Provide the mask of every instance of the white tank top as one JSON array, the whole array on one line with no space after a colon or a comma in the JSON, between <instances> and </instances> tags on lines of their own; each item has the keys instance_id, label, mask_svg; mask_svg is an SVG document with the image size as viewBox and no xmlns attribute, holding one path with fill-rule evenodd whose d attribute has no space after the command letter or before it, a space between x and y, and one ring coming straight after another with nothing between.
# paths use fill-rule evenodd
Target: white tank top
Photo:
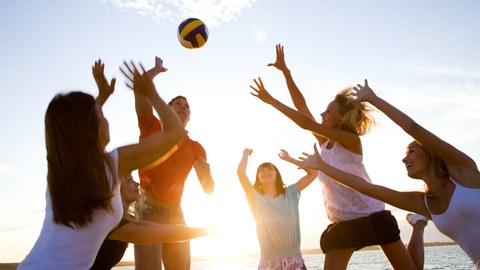
<instances>
[{"instance_id":1,"label":"white tank top","mask_svg":"<svg viewBox=\"0 0 480 270\"><path fill-rule=\"evenodd\" d=\"M103 241L109 232L118 224L122 217L123 213L122 202L120 192L120 182L118 179L118 159L117 151L115 150L109 154L113 161L114 176L110 174L109 166L105 165L107 169L107 176L111 184L115 178L117 185L113 188L114 194L111 200L113 211L99 210L94 211L91 223L84 227L75 229L61 224L54 223L50 195L47 188L46 198L45 219L39 236L31 251L21 263L17 269L42 270L62 269L75 270L84 270L88 269L92 266L98 251Z\"/></svg>"},{"instance_id":2,"label":"white tank top","mask_svg":"<svg viewBox=\"0 0 480 270\"><path fill-rule=\"evenodd\" d=\"M363 194L347 187L339 183L321 172L319 174L320 183L322 188L325 207L328 217L331 222L336 222L354 219L367 216L375 212L381 211L385 209L384 203ZM327 149L328 140L321 145L321 157L326 163L334 167L358 176L371 183L371 181L363 164L363 155L352 153L345 148L339 143L335 142L331 149Z\"/></svg>"},{"instance_id":3,"label":"white tank top","mask_svg":"<svg viewBox=\"0 0 480 270\"><path fill-rule=\"evenodd\" d=\"M477 269L480 269L480 189L468 188L464 187L451 178L450 179L456 186L448 207L446 211L439 215L432 214L429 210L426 195L424 198L426 207L430 214L433 222L438 230L456 242L466 253L472 260L477 267Z\"/></svg>"}]
</instances>

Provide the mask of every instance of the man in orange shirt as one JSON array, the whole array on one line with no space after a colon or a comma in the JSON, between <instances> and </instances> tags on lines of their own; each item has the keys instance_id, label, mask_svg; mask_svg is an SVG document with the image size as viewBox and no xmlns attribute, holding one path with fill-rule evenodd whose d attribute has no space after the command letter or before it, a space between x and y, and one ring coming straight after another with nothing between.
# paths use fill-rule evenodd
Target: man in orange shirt
<instances>
[{"instance_id":1,"label":"man in orange shirt","mask_svg":"<svg viewBox=\"0 0 480 270\"><path fill-rule=\"evenodd\" d=\"M214 184L210 171L209 165L206 161L206 153L201 144L187 137L175 152L166 160L159 164L151 164L147 167L139 170L141 188L145 191L146 198L142 212L142 218L164 224L185 224L183 213L180 205L185 181L193 166L205 193L209 194L213 192ZM162 261L166 270L173 269L177 270L190 269L190 245L188 241L179 243L169 243L149 245L135 245L135 270L142 270L161 269ZM162 131L161 121L153 115L152 106L148 99L135 95L135 104L140 131L140 140L147 139L151 134ZM187 99L182 96L177 96L168 103L174 109L185 127L190 120L190 109ZM160 73L167 71L163 66L163 61L156 56L155 67L148 71L149 75L153 78Z\"/></svg>"}]
</instances>

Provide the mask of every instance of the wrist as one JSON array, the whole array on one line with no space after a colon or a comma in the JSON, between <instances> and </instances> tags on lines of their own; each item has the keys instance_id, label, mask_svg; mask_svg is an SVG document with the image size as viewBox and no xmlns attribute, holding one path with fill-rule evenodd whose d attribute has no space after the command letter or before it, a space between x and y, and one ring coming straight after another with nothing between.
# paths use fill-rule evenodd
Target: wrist
<instances>
[{"instance_id":1,"label":"wrist","mask_svg":"<svg viewBox=\"0 0 480 270\"><path fill-rule=\"evenodd\" d=\"M375 104L382 99L380 98L375 94L371 95L373 96L368 97L366 101L374 105Z\"/></svg>"}]
</instances>

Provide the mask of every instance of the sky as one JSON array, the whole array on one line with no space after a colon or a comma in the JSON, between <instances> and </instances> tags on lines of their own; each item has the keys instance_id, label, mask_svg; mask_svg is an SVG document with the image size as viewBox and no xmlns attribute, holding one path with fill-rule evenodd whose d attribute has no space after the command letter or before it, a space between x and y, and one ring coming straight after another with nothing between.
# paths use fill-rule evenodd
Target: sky
<instances>
[{"instance_id":1,"label":"sky","mask_svg":"<svg viewBox=\"0 0 480 270\"><path fill-rule=\"evenodd\" d=\"M217 228L222 237L206 237L192 241L192 256L236 255L259 252L254 222L235 172L245 147L254 148L247 172L252 180L259 164L267 160L278 166L286 184L294 184L304 173L278 158L279 149L285 149L294 157L311 151L316 139L277 111L249 94L254 78L261 77L268 92L286 104L293 107L282 74L267 64L275 61L275 44L284 44L286 63L316 119L339 90L367 80L377 94L411 116L419 123L480 162L480 32L479 1L469 0L452 1L436 0L417 1L347 0L334 1L236 0L138 0L30 1L0 1L0 92L0 185L0 262L17 262L22 260L34 244L43 222L46 184L46 159L43 118L47 105L56 93L79 89L95 96L97 92L90 68L98 58L105 62L106 78L117 78L116 91L104 106L104 114L109 121L111 140L106 149L137 142L139 133L134 107L134 98L118 68L125 59L141 62L148 68L153 66L155 56L161 57L169 70L155 79L159 95L167 101L180 94L188 98L192 113L187 129L191 138L200 142L205 147L216 186L214 194L208 196L203 193L194 173L188 177L182 202L188 225ZM363 138L364 162L373 182L398 190L423 190L422 182L408 178L402 161L406 146L412 139L381 113L376 113L377 126ZM323 205L322 194L317 180L301 193L300 214L303 249L319 248L319 237L328 223ZM208 26L210 35L205 46L197 50L184 49L177 40L177 28L182 20L190 17L200 18ZM412 229L405 220L406 212L387 205L398 220L403 241L407 243ZM450 241L429 222L425 235L425 242ZM133 246L130 246L123 260L133 260Z\"/></svg>"}]
</instances>

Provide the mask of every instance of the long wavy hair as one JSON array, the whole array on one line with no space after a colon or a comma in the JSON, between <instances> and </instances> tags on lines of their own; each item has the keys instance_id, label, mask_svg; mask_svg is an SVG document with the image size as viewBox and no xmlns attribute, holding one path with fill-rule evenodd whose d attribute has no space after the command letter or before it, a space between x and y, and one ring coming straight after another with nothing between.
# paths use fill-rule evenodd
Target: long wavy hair
<instances>
[{"instance_id":1,"label":"long wavy hair","mask_svg":"<svg viewBox=\"0 0 480 270\"><path fill-rule=\"evenodd\" d=\"M45 132L48 169L47 180L53 214L54 222L60 224L74 228L87 226L92 220L94 211L98 209L105 209L112 212L111 199L113 195L113 187L117 184L112 162L100 142L99 135L99 120L95 105L95 101L92 96L81 92L71 92L67 94L59 94L54 97L48 106L45 117ZM109 183L106 170L106 163L113 179L113 184Z\"/></svg>"},{"instance_id":2,"label":"long wavy hair","mask_svg":"<svg viewBox=\"0 0 480 270\"><path fill-rule=\"evenodd\" d=\"M359 103L355 102L347 103L354 99L353 92L353 88L346 88L336 94L334 100L339 106L339 112L341 119L340 128L353 132L358 135L365 135L376 124L372 115L373 108L369 107L364 101Z\"/></svg>"},{"instance_id":3,"label":"long wavy hair","mask_svg":"<svg viewBox=\"0 0 480 270\"><path fill-rule=\"evenodd\" d=\"M261 168L268 166L273 166L273 167L276 172L276 176L275 183L276 187L277 195L284 194L285 192L285 185L283 181L282 177L277 167L273 164L269 162L264 162L257 168L256 177L253 187L256 191L263 195L264 191L259 179L258 175Z\"/></svg>"}]
</instances>

